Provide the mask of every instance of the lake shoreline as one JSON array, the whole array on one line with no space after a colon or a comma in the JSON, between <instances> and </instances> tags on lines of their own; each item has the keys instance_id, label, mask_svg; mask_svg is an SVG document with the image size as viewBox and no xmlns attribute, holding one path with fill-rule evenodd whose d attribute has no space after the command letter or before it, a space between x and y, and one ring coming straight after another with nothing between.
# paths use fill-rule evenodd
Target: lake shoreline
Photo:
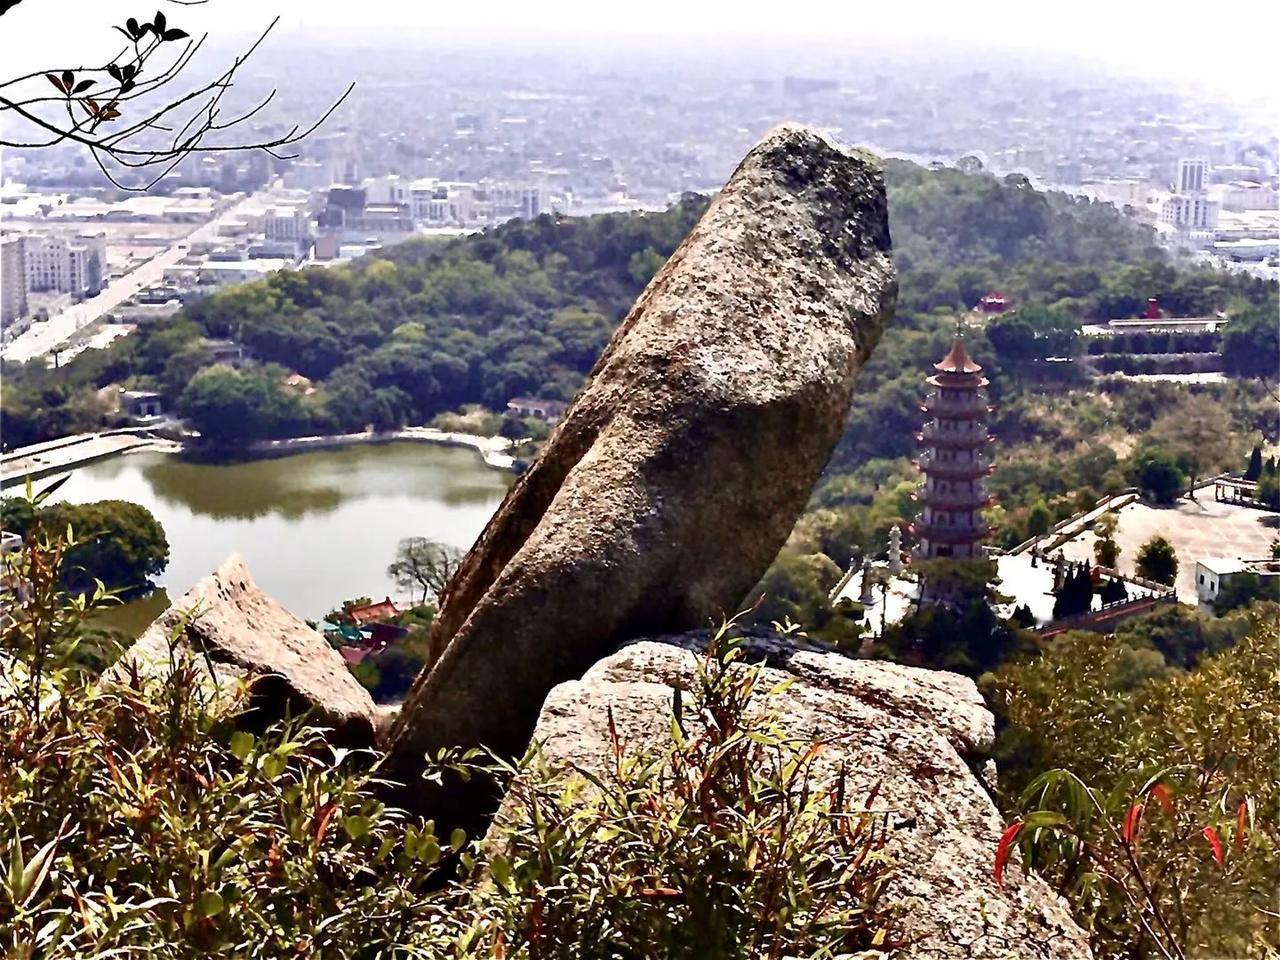
<instances>
[{"instance_id":1,"label":"lake shoreline","mask_svg":"<svg viewBox=\"0 0 1280 960\"><path fill-rule=\"evenodd\" d=\"M115 456L78 468L54 497L74 504L116 499L137 503L149 510L163 528L170 547L169 564L155 582L174 600L235 552L243 556L261 585L279 602L302 617L317 618L352 596L400 597L405 589L387 570L402 539L420 535L463 551L470 547L508 491L514 474L486 465L474 449L449 449L469 444L365 436L324 439L271 447L228 462L142 449L134 456ZM148 603L124 604L123 617ZM38 489L55 481L52 476L36 485Z\"/></svg>"},{"instance_id":2,"label":"lake shoreline","mask_svg":"<svg viewBox=\"0 0 1280 960\"><path fill-rule=\"evenodd\" d=\"M0 462L0 490L7 490L50 475L68 473L102 460L136 452L178 454L194 462L245 462L257 459L282 457L314 450L332 449L360 444L382 444L398 442L419 442L448 447L465 447L475 450L485 465L493 469L509 473L516 473L516 459L507 452L514 442L501 437L490 437L439 430L428 427L406 427L392 431L371 431L258 441L225 458L194 443L154 436L142 428L106 431L94 434L75 435L6 452Z\"/></svg>"}]
</instances>

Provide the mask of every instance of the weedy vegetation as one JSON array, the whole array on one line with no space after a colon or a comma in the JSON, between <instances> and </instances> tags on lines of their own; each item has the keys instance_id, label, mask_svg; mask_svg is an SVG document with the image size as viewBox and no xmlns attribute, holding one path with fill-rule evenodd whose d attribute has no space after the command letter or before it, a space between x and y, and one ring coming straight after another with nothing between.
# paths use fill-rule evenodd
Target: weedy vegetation
<instances>
[{"instance_id":1,"label":"weedy vegetation","mask_svg":"<svg viewBox=\"0 0 1280 960\"><path fill-rule=\"evenodd\" d=\"M516 763L474 754L438 757L439 766L510 780L504 811L486 839L438 835L436 825L384 804L376 754L335 749L302 717L255 734L237 726L237 698L209 689L199 657L175 642L165 675L148 676L122 662L102 675L87 668L80 641L88 614L111 598L105 589L69 596L59 584L59 567L77 534L33 526L4 568L0 655L0 951L13 958L92 958L129 956L562 958L882 956L899 942L896 912L882 894L892 867L886 855L884 817L869 798L849 795L839 770L824 780L814 774L822 747L787 739L770 718L767 694L724 631L711 647L688 694L675 697L665 742L634 744L614 735L608 769L591 771L551 763L535 748Z\"/></svg>"}]
</instances>

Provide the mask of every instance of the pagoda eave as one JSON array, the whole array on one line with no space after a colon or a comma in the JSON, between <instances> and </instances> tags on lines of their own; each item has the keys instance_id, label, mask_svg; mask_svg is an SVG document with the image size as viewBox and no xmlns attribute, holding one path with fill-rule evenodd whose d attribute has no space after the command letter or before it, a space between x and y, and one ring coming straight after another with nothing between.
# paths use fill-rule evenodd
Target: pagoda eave
<instances>
[{"instance_id":1,"label":"pagoda eave","mask_svg":"<svg viewBox=\"0 0 1280 960\"><path fill-rule=\"evenodd\" d=\"M995 412L994 405L985 403L955 406L947 402L933 403L926 402L920 406L921 412L932 415L938 415L955 418L978 418Z\"/></svg>"},{"instance_id":2,"label":"pagoda eave","mask_svg":"<svg viewBox=\"0 0 1280 960\"><path fill-rule=\"evenodd\" d=\"M978 450L990 443L992 439L989 435L970 436L966 437L955 434L932 434L921 431L915 434L915 439L920 443L929 447L945 447L949 449L963 449Z\"/></svg>"},{"instance_id":3,"label":"pagoda eave","mask_svg":"<svg viewBox=\"0 0 1280 960\"><path fill-rule=\"evenodd\" d=\"M936 388L944 388L962 390L975 390L989 386L990 382L986 377L982 377L971 374L939 373L930 376L926 379L926 383Z\"/></svg>"},{"instance_id":4,"label":"pagoda eave","mask_svg":"<svg viewBox=\"0 0 1280 960\"><path fill-rule=\"evenodd\" d=\"M921 464L917 462L916 466L925 474L948 479L967 479L971 480L990 475L994 470L994 466L990 465L977 467L959 468L943 466L936 464Z\"/></svg>"}]
</instances>

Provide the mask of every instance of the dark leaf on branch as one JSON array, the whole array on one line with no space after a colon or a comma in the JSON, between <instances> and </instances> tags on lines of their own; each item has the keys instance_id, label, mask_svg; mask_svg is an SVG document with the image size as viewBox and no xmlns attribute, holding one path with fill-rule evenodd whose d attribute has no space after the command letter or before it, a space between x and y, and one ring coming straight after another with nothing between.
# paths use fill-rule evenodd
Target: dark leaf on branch
<instances>
[{"instance_id":1,"label":"dark leaf on branch","mask_svg":"<svg viewBox=\"0 0 1280 960\"><path fill-rule=\"evenodd\" d=\"M176 41L190 36L187 32L179 28L176 28L163 32L162 39L166 41Z\"/></svg>"},{"instance_id":2,"label":"dark leaf on branch","mask_svg":"<svg viewBox=\"0 0 1280 960\"><path fill-rule=\"evenodd\" d=\"M133 89L135 85L134 80L128 79L122 82L120 86L121 93L126 93Z\"/></svg>"},{"instance_id":3,"label":"dark leaf on branch","mask_svg":"<svg viewBox=\"0 0 1280 960\"><path fill-rule=\"evenodd\" d=\"M73 72L69 70L64 70L61 76L62 83L64 91L69 93L74 84L75 80Z\"/></svg>"},{"instance_id":4,"label":"dark leaf on branch","mask_svg":"<svg viewBox=\"0 0 1280 960\"><path fill-rule=\"evenodd\" d=\"M94 85L96 81L91 79L87 79L81 81L74 86L73 93L75 94L79 94L85 91Z\"/></svg>"},{"instance_id":5,"label":"dark leaf on branch","mask_svg":"<svg viewBox=\"0 0 1280 960\"><path fill-rule=\"evenodd\" d=\"M154 32L158 37L164 33L166 25L166 18L162 12L158 11L156 12L152 26Z\"/></svg>"},{"instance_id":6,"label":"dark leaf on branch","mask_svg":"<svg viewBox=\"0 0 1280 960\"><path fill-rule=\"evenodd\" d=\"M126 22L127 34L135 43L146 32L143 28L139 26L138 21L134 18L129 18Z\"/></svg>"},{"instance_id":7,"label":"dark leaf on branch","mask_svg":"<svg viewBox=\"0 0 1280 960\"><path fill-rule=\"evenodd\" d=\"M118 81L122 79L122 74L119 66L113 63L107 65L106 70L112 78Z\"/></svg>"},{"instance_id":8,"label":"dark leaf on branch","mask_svg":"<svg viewBox=\"0 0 1280 960\"><path fill-rule=\"evenodd\" d=\"M46 78L61 91L65 94L67 92L66 88L61 79L52 73L47 73Z\"/></svg>"}]
</instances>

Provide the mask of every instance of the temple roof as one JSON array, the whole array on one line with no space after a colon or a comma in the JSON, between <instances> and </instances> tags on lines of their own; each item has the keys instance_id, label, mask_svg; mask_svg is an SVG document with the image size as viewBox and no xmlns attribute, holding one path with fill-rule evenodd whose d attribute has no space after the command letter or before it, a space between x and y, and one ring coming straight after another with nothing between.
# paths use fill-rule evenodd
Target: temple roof
<instances>
[{"instance_id":1,"label":"temple roof","mask_svg":"<svg viewBox=\"0 0 1280 960\"><path fill-rule=\"evenodd\" d=\"M958 336L953 343L951 350L942 361L934 365L935 370L945 373L981 373L982 367L970 358L966 350L962 339Z\"/></svg>"}]
</instances>

